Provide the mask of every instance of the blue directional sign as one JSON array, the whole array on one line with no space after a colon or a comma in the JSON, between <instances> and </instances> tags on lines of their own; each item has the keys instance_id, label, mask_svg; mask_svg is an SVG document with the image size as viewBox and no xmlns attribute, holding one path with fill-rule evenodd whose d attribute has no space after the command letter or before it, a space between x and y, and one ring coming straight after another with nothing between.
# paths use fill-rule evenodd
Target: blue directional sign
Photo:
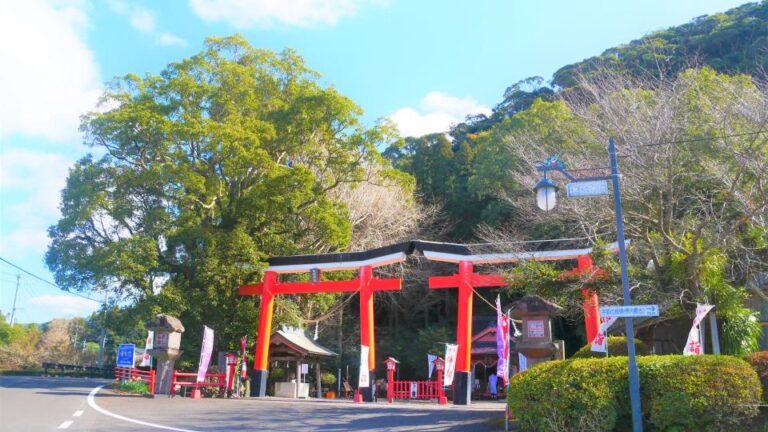
<instances>
[{"instance_id":1,"label":"blue directional sign","mask_svg":"<svg viewBox=\"0 0 768 432\"><path fill-rule=\"evenodd\" d=\"M652 317L659 316L659 305L629 305L627 306L600 306L600 316L627 317Z\"/></svg>"},{"instance_id":2,"label":"blue directional sign","mask_svg":"<svg viewBox=\"0 0 768 432\"><path fill-rule=\"evenodd\" d=\"M134 362L135 344L121 344L118 346L116 366L119 367L126 367L131 368L134 366Z\"/></svg>"}]
</instances>

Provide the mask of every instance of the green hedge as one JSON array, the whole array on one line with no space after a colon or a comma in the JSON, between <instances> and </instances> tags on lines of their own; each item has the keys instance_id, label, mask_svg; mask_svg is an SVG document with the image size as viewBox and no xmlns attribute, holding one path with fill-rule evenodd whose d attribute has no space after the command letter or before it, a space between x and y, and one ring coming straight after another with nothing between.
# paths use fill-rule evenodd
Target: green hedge
<instances>
[{"instance_id":1,"label":"green hedge","mask_svg":"<svg viewBox=\"0 0 768 432\"><path fill-rule=\"evenodd\" d=\"M608 337L607 343L609 356L627 356L628 354L626 337L620 336L622 337ZM575 353L571 358L575 359L580 358L606 358L605 353L591 351L591 343L584 346ZM636 355L649 355L650 353L648 346L638 339L635 339L635 347Z\"/></svg>"},{"instance_id":2,"label":"green hedge","mask_svg":"<svg viewBox=\"0 0 768 432\"><path fill-rule=\"evenodd\" d=\"M763 394L763 402L768 405L768 351L762 351L745 356L745 360L755 369L762 384Z\"/></svg>"},{"instance_id":3,"label":"green hedge","mask_svg":"<svg viewBox=\"0 0 768 432\"><path fill-rule=\"evenodd\" d=\"M736 430L756 415L762 389L756 372L744 361L734 356L646 356L637 358L640 375L641 395L644 423L650 430L673 431L697 431ZM515 418L519 420L522 429L536 431L606 431L631 429L631 415L629 404L627 357L611 357L606 359L580 359L551 362L539 365L512 378L508 402Z\"/></svg>"}]
</instances>

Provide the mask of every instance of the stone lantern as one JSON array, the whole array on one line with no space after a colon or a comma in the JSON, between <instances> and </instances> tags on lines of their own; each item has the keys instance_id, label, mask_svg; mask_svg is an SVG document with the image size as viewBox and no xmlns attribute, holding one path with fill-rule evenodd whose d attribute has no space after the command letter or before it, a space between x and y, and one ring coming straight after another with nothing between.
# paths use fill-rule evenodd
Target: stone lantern
<instances>
[{"instance_id":1,"label":"stone lantern","mask_svg":"<svg viewBox=\"0 0 768 432\"><path fill-rule=\"evenodd\" d=\"M560 315L562 311L561 307L538 296L533 295L524 297L511 305L511 318L522 319L522 340L516 343L515 349L526 357L528 367L541 362L560 358L564 348L562 341L553 341L551 325L552 318Z\"/></svg>"},{"instance_id":2,"label":"stone lantern","mask_svg":"<svg viewBox=\"0 0 768 432\"><path fill-rule=\"evenodd\" d=\"M146 329L154 332L154 339L153 348L148 351L151 356L157 359L156 363L157 367L155 389L155 394L170 394L175 363L182 353L180 347L181 335L185 330L179 319L168 315L160 314L145 325Z\"/></svg>"}]
</instances>

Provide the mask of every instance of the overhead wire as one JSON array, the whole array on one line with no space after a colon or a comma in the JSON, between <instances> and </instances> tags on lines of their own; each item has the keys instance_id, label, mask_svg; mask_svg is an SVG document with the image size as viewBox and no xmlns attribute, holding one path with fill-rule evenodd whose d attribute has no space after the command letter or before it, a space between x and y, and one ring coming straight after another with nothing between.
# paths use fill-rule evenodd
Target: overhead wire
<instances>
[{"instance_id":1,"label":"overhead wire","mask_svg":"<svg viewBox=\"0 0 768 432\"><path fill-rule=\"evenodd\" d=\"M44 283L60 290L67 293L86 299L99 303L101 303L100 301L87 296L76 292L70 291L59 286L21 267L2 257L0 257L0 261L4 262L7 264Z\"/></svg>"}]
</instances>

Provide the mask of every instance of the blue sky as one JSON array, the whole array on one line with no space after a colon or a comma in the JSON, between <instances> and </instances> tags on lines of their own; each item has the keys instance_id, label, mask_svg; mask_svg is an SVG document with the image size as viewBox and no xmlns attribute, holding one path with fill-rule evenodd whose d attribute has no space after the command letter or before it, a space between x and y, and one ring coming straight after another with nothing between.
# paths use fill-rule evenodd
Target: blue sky
<instances>
[{"instance_id":1,"label":"blue sky","mask_svg":"<svg viewBox=\"0 0 768 432\"><path fill-rule=\"evenodd\" d=\"M42 261L47 245L46 228L58 220L58 194L63 187L68 167L87 152L78 131L79 115L92 109L106 82L125 73L159 73L168 63L200 52L205 36L241 33L255 46L275 50L294 48L304 57L308 66L322 74L321 83L334 86L365 109L364 122L371 124L381 117L393 118L404 135L441 131L468 114L491 111L509 85L536 74L548 80L557 68L598 54L610 47L636 39L648 33L737 6L744 1L712 0L577 1L489 0L476 1L398 0L193 0L143 1L111 0L0 0L0 231L0 256L48 280L54 280ZM53 318L89 314L98 304L64 292L22 273L17 308L18 322L43 322ZM12 309L17 270L0 261L0 310L6 314Z\"/></svg>"}]
</instances>

